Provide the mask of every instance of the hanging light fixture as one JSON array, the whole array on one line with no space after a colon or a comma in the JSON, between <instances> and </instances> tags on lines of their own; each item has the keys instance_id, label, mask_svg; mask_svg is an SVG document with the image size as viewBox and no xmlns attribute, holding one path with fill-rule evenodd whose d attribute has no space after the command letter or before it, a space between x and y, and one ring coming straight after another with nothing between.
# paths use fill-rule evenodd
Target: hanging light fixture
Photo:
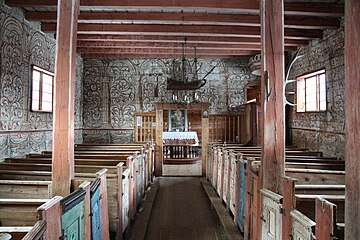
<instances>
[{"instance_id":1,"label":"hanging light fixture","mask_svg":"<svg viewBox=\"0 0 360 240\"><path fill-rule=\"evenodd\" d=\"M196 48L194 48L194 59L192 64L186 57L186 37L182 46L182 58L180 62L179 59L173 59L172 62L170 77L167 78L167 90L194 90L198 89L202 87L206 84L206 77L214 70L216 66L213 66L206 74L202 79L198 79L198 71L202 67L198 68L198 64Z\"/></svg>"}]
</instances>

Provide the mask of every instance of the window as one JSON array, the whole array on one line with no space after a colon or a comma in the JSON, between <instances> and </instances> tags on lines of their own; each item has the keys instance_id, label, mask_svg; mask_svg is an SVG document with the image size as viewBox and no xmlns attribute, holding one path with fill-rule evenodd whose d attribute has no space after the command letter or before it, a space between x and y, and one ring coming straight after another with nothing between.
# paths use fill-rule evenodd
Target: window
<instances>
[{"instance_id":1,"label":"window","mask_svg":"<svg viewBox=\"0 0 360 240\"><path fill-rule=\"evenodd\" d=\"M52 112L53 106L53 84L54 74L35 66L33 66L32 71L32 97L31 110L34 111Z\"/></svg>"},{"instance_id":2,"label":"window","mask_svg":"<svg viewBox=\"0 0 360 240\"><path fill-rule=\"evenodd\" d=\"M297 80L297 112L304 112L325 111L326 109L326 92L325 73L325 69L319 71L298 77Z\"/></svg>"}]
</instances>

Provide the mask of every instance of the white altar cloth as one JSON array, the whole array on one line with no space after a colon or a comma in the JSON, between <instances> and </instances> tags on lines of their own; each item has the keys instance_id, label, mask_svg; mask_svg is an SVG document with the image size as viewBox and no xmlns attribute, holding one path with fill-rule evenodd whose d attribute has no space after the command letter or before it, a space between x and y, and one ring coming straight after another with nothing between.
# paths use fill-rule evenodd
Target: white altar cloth
<instances>
[{"instance_id":1,"label":"white altar cloth","mask_svg":"<svg viewBox=\"0 0 360 240\"><path fill-rule=\"evenodd\" d=\"M186 132L163 132L163 140L194 140L197 145L199 142L197 134L197 132L193 131L190 131Z\"/></svg>"}]
</instances>

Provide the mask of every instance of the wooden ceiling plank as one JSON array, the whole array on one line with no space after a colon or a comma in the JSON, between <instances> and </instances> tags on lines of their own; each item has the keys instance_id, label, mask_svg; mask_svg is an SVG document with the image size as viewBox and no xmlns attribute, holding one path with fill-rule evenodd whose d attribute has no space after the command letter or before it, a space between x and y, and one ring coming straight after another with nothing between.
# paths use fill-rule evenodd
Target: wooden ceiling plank
<instances>
[{"instance_id":1,"label":"wooden ceiling plank","mask_svg":"<svg viewBox=\"0 0 360 240\"><path fill-rule=\"evenodd\" d=\"M128 13L130 12L81 12L79 16L79 23L84 23L84 21L94 21L98 22L103 21L123 21L144 22L148 22L150 23L155 21L163 24L167 24L218 25L260 26L260 17L255 15L233 14L218 14L196 13L164 13L142 12ZM320 29L335 28L339 27L339 21L337 18L303 17L285 16L285 28L310 29ZM30 21L56 22L56 12L26 12L25 18Z\"/></svg>"},{"instance_id":2,"label":"wooden ceiling plank","mask_svg":"<svg viewBox=\"0 0 360 240\"><path fill-rule=\"evenodd\" d=\"M106 42L92 41L80 41L78 44L78 48L135 48L152 48L175 49L182 49L183 43L170 43L148 42L118 42L114 41L110 42L110 41ZM187 48L192 49L196 47L198 50L207 48L214 49L230 49L247 50L251 49L252 50L261 50L260 44L227 44L205 43L195 43L187 42L186 45ZM293 51L298 48L295 46L285 46L285 50L289 51Z\"/></svg>"},{"instance_id":3,"label":"wooden ceiling plank","mask_svg":"<svg viewBox=\"0 0 360 240\"><path fill-rule=\"evenodd\" d=\"M181 56L182 55L178 55L174 56L174 54L160 54L162 55L156 54L101 54L85 53L80 55L83 57L81 58L88 59L110 58L137 58L158 59L160 58L165 59L172 59L175 57L180 58ZM252 54L248 54L250 55L244 55L240 56L234 55L198 55L199 58L216 59L233 59L246 58L254 55ZM191 57L193 56L188 56Z\"/></svg>"},{"instance_id":4,"label":"wooden ceiling plank","mask_svg":"<svg viewBox=\"0 0 360 240\"><path fill-rule=\"evenodd\" d=\"M78 48L77 52L82 53L100 53L119 54L121 53L126 54L137 53L160 54L182 54L182 49L164 49L144 48ZM216 49L199 49L198 51L197 49L197 54L209 54L232 55L248 55L248 53L261 52L258 50L259 51L251 50L238 50ZM194 49L186 49L186 55L190 54L194 54Z\"/></svg>"},{"instance_id":5,"label":"wooden ceiling plank","mask_svg":"<svg viewBox=\"0 0 360 240\"><path fill-rule=\"evenodd\" d=\"M140 42L161 42L172 43L176 42L178 43L184 42L184 37L180 36L168 36L148 35L144 36L140 35L106 35L84 34L78 34L77 38L79 42L82 41L117 41L121 42L125 41ZM212 36L208 37L194 37L188 36L186 39L189 44L189 42L198 43L215 43L215 42L223 44L238 44L242 43L253 44L260 44L260 39L258 38L229 37L216 37ZM304 46L308 44L308 40L301 40L285 39L285 45L290 46L300 46L300 45Z\"/></svg>"},{"instance_id":6,"label":"wooden ceiling plank","mask_svg":"<svg viewBox=\"0 0 360 240\"><path fill-rule=\"evenodd\" d=\"M200 1L186 0L174 0L170 1L166 0L145 0L129 1L107 0L97 1L99 0L81 0L81 7L86 7L120 9L152 9L157 10L161 9L186 10L217 10L222 11L227 10L233 12L259 14L259 1L246 0L240 1L226 0L228 1L220 0L204 0ZM331 16L338 17L344 15L344 4L320 3L285 3L284 10L286 15L326 16ZM57 0L6 0L5 4L15 7L29 7L40 8L57 7Z\"/></svg>"},{"instance_id":7,"label":"wooden ceiling plank","mask_svg":"<svg viewBox=\"0 0 360 240\"><path fill-rule=\"evenodd\" d=\"M149 34L164 35L173 35L177 36L181 35L204 36L232 36L255 37L260 37L260 27L227 26L223 26L220 28L216 26L195 26L173 25L161 25L151 24L147 25L137 24L78 24L78 33L85 34L138 34L145 35ZM319 30L309 30L285 29L285 38L308 39L318 38L322 36L322 32ZM56 32L56 24L50 23L45 23L41 25L44 32Z\"/></svg>"}]
</instances>

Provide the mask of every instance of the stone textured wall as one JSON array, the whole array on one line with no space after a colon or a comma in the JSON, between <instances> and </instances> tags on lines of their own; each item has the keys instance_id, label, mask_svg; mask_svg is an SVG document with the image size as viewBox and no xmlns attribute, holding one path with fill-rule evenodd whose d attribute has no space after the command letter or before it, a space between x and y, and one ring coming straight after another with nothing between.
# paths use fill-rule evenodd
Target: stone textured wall
<instances>
[{"instance_id":1,"label":"stone textured wall","mask_svg":"<svg viewBox=\"0 0 360 240\"><path fill-rule=\"evenodd\" d=\"M29 111L31 102L30 96L31 90L31 66L36 65L50 71L54 72L55 54L55 40L41 32L39 23L24 21L24 14L21 10L14 8L9 8L0 2L0 70L1 81L0 96L0 160L6 157L15 156L21 156L27 153L51 149L52 145L52 124L53 122L52 113L39 113ZM81 77L82 75L82 59L78 57L77 80L77 90L75 128L78 129L75 137L77 142L82 142L82 101L81 97L82 91Z\"/></svg>"},{"instance_id":2,"label":"stone textured wall","mask_svg":"<svg viewBox=\"0 0 360 240\"><path fill-rule=\"evenodd\" d=\"M171 59L84 59L84 65L83 88L84 93L83 98L84 103L83 107L84 111L84 142L133 142L134 115L135 112L147 112L155 110L155 102L170 102L174 92L166 89L166 80L170 73L172 66ZM213 66L217 66L211 74L206 77L207 81L206 85L197 91L200 95L201 101L211 103L210 110L211 113L221 113L226 112L233 107L244 103L244 86L250 81L254 79L249 73L248 64L248 59L227 60L213 59L199 59L199 66L201 66L198 78L202 78ZM157 78L151 75L155 73L162 74Z\"/></svg>"},{"instance_id":3,"label":"stone textured wall","mask_svg":"<svg viewBox=\"0 0 360 240\"><path fill-rule=\"evenodd\" d=\"M294 107L291 117L291 124L293 143L295 145L313 150L323 151L326 156L331 156L344 157L345 137L344 131L345 127L344 98L344 23L342 23L340 28L335 30L328 30L324 32L322 39L312 41L306 48L301 49L300 54L305 54L305 56L296 62L291 72L291 78L307 73L325 68L326 72L327 96L327 111L319 113L297 113Z\"/></svg>"}]
</instances>

